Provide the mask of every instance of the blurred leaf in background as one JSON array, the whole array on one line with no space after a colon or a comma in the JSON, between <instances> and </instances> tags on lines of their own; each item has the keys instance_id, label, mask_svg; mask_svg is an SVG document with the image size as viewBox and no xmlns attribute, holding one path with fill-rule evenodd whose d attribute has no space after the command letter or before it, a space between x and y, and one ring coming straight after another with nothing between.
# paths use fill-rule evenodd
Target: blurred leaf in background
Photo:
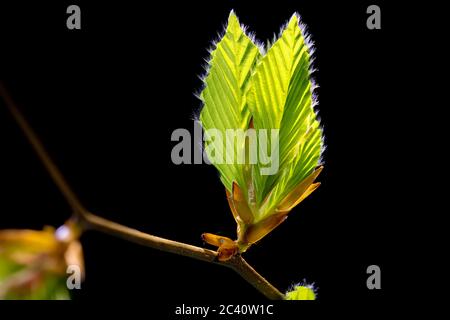
<instances>
[{"instance_id":1,"label":"blurred leaf in background","mask_svg":"<svg viewBox=\"0 0 450 320\"><path fill-rule=\"evenodd\" d=\"M84 265L81 245L75 237L71 226L65 225L56 230L47 226L43 231L27 230L0 230L0 300L30 300L55 300L70 299L69 291L66 284L67 278L66 270L69 265L77 265L84 275L83 265Z\"/></svg>"}]
</instances>

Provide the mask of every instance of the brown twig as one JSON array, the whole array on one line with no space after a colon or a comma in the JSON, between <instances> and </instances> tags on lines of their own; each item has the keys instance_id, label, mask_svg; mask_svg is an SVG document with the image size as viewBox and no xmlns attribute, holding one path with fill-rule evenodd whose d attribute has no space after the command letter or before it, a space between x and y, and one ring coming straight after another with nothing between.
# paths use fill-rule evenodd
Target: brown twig
<instances>
[{"instance_id":1,"label":"brown twig","mask_svg":"<svg viewBox=\"0 0 450 320\"><path fill-rule=\"evenodd\" d=\"M89 213L85 213L81 218L84 223L84 228L96 230L142 245L163 251L189 257L200 260L225 266L232 269L264 295L271 300L277 300L284 299L284 295L248 264L241 255L237 255L226 261L219 261L217 258L217 252L199 247L151 235L119 224Z\"/></svg>"},{"instance_id":2,"label":"brown twig","mask_svg":"<svg viewBox=\"0 0 450 320\"><path fill-rule=\"evenodd\" d=\"M167 252L189 257L200 260L225 266L232 269L240 275L260 292L268 298L274 300L284 299L284 295L256 271L243 259L241 255L237 255L226 261L218 261L216 252L211 250L151 235L122 225L103 218L88 212L84 207L46 151L43 145L16 106L2 83L0 81L0 93L7 107L37 154L49 174L71 207L74 211L74 215L80 224L83 230L90 229L105 233L142 245Z\"/></svg>"},{"instance_id":3,"label":"brown twig","mask_svg":"<svg viewBox=\"0 0 450 320\"><path fill-rule=\"evenodd\" d=\"M8 109L31 145L44 166L58 188L66 199L66 200L72 208L77 214L82 215L85 210L77 196L72 190L62 174L45 149L43 145L35 133L19 110L16 106L3 84L0 81L0 95L3 99Z\"/></svg>"}]
</instances>

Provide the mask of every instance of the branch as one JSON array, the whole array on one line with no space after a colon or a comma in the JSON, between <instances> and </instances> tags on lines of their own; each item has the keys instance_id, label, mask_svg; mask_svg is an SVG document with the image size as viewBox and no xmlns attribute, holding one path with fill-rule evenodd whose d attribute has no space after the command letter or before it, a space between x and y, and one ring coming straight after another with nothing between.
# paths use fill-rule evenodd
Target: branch
<instances>
[{"instance_id":1,"label":"branch","mask_svg":"<svg viewBox=\"0 0 450 320\"><path fill-rule=\"evenodd\" d=\"M35 133L19 110L14 103L11 97L2 83L0 81L0 95L3 99L7 107L15 120L31 145L52 179L71 207L77 214L81 215L86 211L85 209L76 195L73 191L56 165L48 154L43 145Z\"/></svg>"},{"instance_id":2,"label":"branch","mask_svg":"<svg viewBox=\"0 0 450 320\"><path fill-rule=\"evenodd\" d=\"M255 270L243 259L241 255L237 255L227 261L219 261L217 258L217 252L199 247L147 234L86 212L81 218L84 229L91 229L115 236L138 244L163 251L193 258L199 260L224 266L230 268L236 272L244 279L269 299L274 300L280 300L284 299L284 295Z\"/></svg>"},{"instance_id":3,"label":"branch","mask_svg":"<svg viewBox=\"0 0 450 320\"><path fill-rule=\"evenodd\" d=\"M83 230L90 229L99 231L105 233L142 245L156 249L228 267L232 269L240 275L248 282L268 298L274 300L284 299L284 295L258 273L239 255L237 255L227 261L218 261L216 252L211 250L147 234L139 231L119 224L89 213L84 207L46 151L43 145L16 106L2 83L0 81L0 94L9 110L28 140L51 177L54 182L65 198L68 203L74 211L74 217L77 219Z\"/></svg>"}]
</instances>

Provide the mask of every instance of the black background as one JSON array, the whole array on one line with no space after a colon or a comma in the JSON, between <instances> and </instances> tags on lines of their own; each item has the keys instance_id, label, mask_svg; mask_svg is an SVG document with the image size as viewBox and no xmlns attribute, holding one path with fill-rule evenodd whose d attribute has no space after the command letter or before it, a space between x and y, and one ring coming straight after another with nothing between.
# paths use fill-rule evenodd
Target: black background
<instances>
[{"instance_id":1,"label":"black background","mask_svg":"<svg viewBox=\"0 0 450 320\"><path fill-rule=\"evenodd\" d=\"M406 13L381 1L329 2L296 0L265 4L247 1L193 1L188 4L166 2L155 5L138 2L72 1L4 4L0 6L0 27L1 43L0 76L16 101L83 202L92 212L149 233L204 247L200 233L211 232L235 237L235 226L216 169L207 165L173 165L170 158L172 131L177 128L193 129L192 118L201 105L193 93L200 89L206 50L222 29L230 10L234 9L242 22L261 40L271 39L296 10L300 13L315 42L319 108L326 138L325 169L320 178L322 186L292 212L288 220L245 254L246 259L274 285L284 292L291 284L305 280L318 286L318 304L323 306L351 301L376 306L389 300L396 293L397 283L394 274L403 252L403 243L397 233L402 213L397 184L388 183L403 150L399 142L406 133L398 124L404 107L399 101L398 85L403 59L400 53L408 32L400 19ZM107 299L143 300L146 307L171 312L174 305L181 303L265 302L264 297L232 271L225 268L142 247L95 232L90 232L82 236L87 271L82 290L74 293L73 299L80 302ZM7 111L3 106L0 110L1 188L0 228L40 228L45 224L59 226L70 216L70 210ZM82 14L82 30L67 30L65 9L72 3L80 4ZM381 5L382 30L366 29L366 7L373 3ZM382 272L382 290L368 290L366 268L372 264L380 265Z\"/></svg>"}]
</instances>

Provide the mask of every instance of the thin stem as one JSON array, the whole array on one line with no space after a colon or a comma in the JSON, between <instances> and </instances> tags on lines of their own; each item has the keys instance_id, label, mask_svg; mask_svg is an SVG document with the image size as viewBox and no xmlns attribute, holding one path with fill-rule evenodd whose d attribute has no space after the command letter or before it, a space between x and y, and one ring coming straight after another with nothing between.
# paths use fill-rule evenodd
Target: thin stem
<instances>
[{"instance_id":1,"label":"thin stem","mask_svg":"<svg viewBox=\"0 0 450 320\"><path fill-rule=\"evenodd\" d=\"M85 229L91 229L106 233L141 245L167 252L189 257L200 260L225 266L232 269L264 295L271 300L279 300L284 299L284 295L248 264L241 255L237 255L226 261L219 261L217 258L217 252L199 247L151 235L122 225L89 213L87 213L81 217Z\"/></svg>"},{"instance_id":2,"label":"thin stem","mask_svg":"<svg viewBox=\"0 0 450 320\"><path fill-rule=\"evenodd\" d=\"M30 143L51 177L67 201L74 211L74 215L83 230L90 229L105 233L142 245L156 249L200 260L225 266L231 268L268 298L275 300L284 299L284 295L272 285L256 271L239 255L237 255L226 261L218 261L216 252L211 250L147 234L89 213L84 207L46 151L43 145L16 106L2 83L0 81L0 94L9 110Z\"/></svg>"},{"instance_id":3,"label":"thin stem","mask_svg":"<svg viewBox=\"0 0 450 320\"><path fill-rule=\"evenodd\" d=\"M49 155L41 142L24 117L16 106L9 94L1 82L0 83L0 96L2 96L5 103L10 112L24 134L49 174L56 185L72 208L78 215L82 215L86 211L77 196L73 191L58 168Z\"/></svg>"},{"instance_id":4,"label":"thin stem","mask_svg":"<svg viewBox=\"0 0 450 320\"><path fill-rule=\"evenodd\" d=\"M142 245L156 249L184 256L188 256L200 260L208 262L215 262L218 254L214 251L163 238L144 233L111 221L90 213L86 213L81 220L84 230L90 230L88 229L99 231L114 236Z\"/></svg>"}]
</instances>

